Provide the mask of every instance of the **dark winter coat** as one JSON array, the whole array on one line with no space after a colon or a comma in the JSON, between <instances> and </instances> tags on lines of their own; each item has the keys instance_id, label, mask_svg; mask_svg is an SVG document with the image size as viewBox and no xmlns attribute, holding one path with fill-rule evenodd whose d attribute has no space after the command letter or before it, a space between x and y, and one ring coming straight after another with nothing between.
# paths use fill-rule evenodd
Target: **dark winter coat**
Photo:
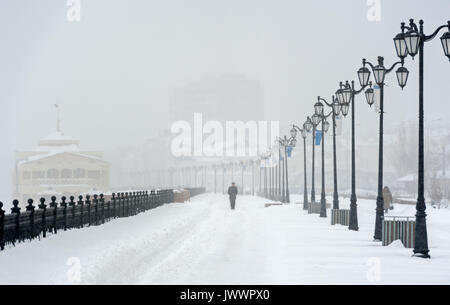
<instances>
[{"instance_id":1,"label":"dark winter coat","mask_svg":"<svg viewBox=\"0 0 450 305\"><path fill-rule=\"evenodd\" d=\"M236 186L230 186L228 189L228 194L230 198L235 199L237 195L238 191Z\"/></svg>"},{"instance_id":2,"label":"dark winter coat","mask_svg":"<svg viewBox=\"0 0 450 305\"><path fill-rule=\"evenodd\" d=\"M387 187L386 186L383 190L384 208L386 210L390 209L392 202L393 199L392 194L389 188Z\"/></svg>"}]
</instances>

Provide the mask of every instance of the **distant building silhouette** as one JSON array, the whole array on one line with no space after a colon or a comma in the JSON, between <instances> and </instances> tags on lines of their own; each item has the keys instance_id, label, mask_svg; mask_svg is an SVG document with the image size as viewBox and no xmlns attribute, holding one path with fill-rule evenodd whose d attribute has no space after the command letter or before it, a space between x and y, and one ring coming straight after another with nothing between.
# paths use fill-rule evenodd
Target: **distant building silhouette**
<instances>
[{"instance_id":1,"label":"distant building silhouette","mask_svg":"<svg viewBox=\"0 0 450 305\"><path fill-rule=\"evenodd\" d=\"M259 121L264 119L264 94L263 89L259 81L247 79L242 75L233 75L227 74L219 77L206 79L190 83L184 87L176 89L171 97L170 104L170 115L171 123L179 120L192 121L194 112L202 112L204 120L216 120L222 122L227 120L234 121L241 120L245 122L251 120Z\"/></svg>"}]
</instances>

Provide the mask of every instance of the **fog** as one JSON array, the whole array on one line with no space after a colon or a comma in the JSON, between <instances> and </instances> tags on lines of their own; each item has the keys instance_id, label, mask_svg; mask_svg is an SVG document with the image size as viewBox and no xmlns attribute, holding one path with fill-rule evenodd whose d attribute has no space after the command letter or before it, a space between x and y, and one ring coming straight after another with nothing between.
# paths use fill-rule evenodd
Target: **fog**
<instances>
[{"instance_id":1,"label":"fog","mask_svg":"<svg viewBox=\"0 0 450 305\"><path fill-rule=\"evenodd\" d=\"M225 75L235 75L260 83L262 94L261 101L262 119L280 121L280 133L288 133L291 123L302 124L307 115L311 115L318 95L330 99L341 80L357 80L356 72L361 65L362 57L374 62L379 55L384 56L387 67L397 60L392 39L399 31L400 22L412 18L425 20L425 31L428 33L449 20L450 4L449 0L423 1L416 0L380 1L381 21L370 21L367 17L369 7L365 0L322 1L210 0L111 0L81 1L81 21L68 22L66 0L0 0L0 99L1 111L0 130L2 147L0 151L0 201L10 201L13 193L14 154L16 150L29 150L37 145L38 140L55 130L56 118L54 104L58 104L61 112L61 130L67 135L80 140L82 149L104 151L114 172L117 151L127 148L132 150L145 144L147 140L169 130L172 123L170 104L176 90L207 79L219 79ZM450 109L448 90L450 70L448 60L443 54L439 38L425 45L425 105L426 123L439 119L447 123ZM395 129L402 121L415 120L418 115L418 61L407 58L405 66L411 71L407 87L402 91L397 85L394 72L387 77L388 86L385 90L385 127ZM357 98L357 138L377 137L378 117L361 96ZM252 118L252 109L233 105L245 117ZM350 121L346 119L343 128L347 134ZM369 161L376 170L377 158Z\"/></svg>"}]
</instances>

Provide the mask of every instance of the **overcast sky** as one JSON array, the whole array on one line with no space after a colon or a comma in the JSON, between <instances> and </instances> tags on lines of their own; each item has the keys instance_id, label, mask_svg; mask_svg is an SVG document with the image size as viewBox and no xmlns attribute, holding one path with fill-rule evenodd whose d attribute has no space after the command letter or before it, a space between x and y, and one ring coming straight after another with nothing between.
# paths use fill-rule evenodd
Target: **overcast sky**
<instances>
[{"instance_id":1,"label":"overcast sky","mask_svg":"<svg viewBox=\"0 0 450 305\"><path fill-rule=\"evenodd\" d=\"M173 89L193 81L228 73L238 73L260 81L264 89L267 118L300 123L310 112L318 94L328 98L337 88L339 80L355 79L363 57L375 62L377 55L383 55L387 66L397 60L392 39L399 30L400 22L413 18L425 20L425 28L428 33L449 19L450 1L381 0L381 21L375 22L368 21L367 12L370 8L364 0L291 1L275 0L81 0L81 22L68 22L66 0L0 0L0 100L1 110L0 195L10 192L14 149L33 148L38 140L55 129L54 103L61 104L62 128L65 133L81 140L82 148L110 150L122 145L139 145L147 138L168 126L168 101ZM426 118L437 117L448 118L450 107L448 92L450 64L444 55L438 38L426 45L425 82ZM394 74L388 76L385 107L387 125L417 116L418 104L418 61L407 60L406 65L411 72L409 83L403 94L397 85ZM377 117L360 96L357 108L360 134L377 131Z\"/></svg>"}]
</instances>

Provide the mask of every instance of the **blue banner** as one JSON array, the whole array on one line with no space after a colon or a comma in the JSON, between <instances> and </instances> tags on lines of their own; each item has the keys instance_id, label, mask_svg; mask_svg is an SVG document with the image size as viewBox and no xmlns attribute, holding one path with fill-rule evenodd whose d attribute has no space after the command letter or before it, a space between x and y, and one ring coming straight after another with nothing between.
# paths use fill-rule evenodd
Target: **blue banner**
<instances>
[{"instance_id":1,"label":"blue banner","mask_svg":"<svg viewBox=\"0 0 450 305\"><path fill-rule=\"evenodd\" d=\"M292 146L288 146L287 151L287 156L290 157L291 157L292 152L293 148Z\"/></svg>"},{"instance_id":2,"label":"blue banner","mask_svg":"<svg viewBox=\"0 0 450 305\"><path fill-rule=\"evenodd\" d=\"M322 135L322 131L320 130L316 130L315 141L315 145L318 146L321 144Z\"/></svg>"}]
</instances>

